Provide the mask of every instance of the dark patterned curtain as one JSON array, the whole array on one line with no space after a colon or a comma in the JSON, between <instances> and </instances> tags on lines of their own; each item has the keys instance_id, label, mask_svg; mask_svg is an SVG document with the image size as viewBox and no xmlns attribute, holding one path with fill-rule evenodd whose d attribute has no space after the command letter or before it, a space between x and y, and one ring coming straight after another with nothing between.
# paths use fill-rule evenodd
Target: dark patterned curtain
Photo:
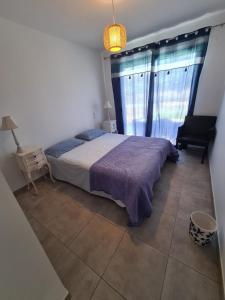
<instances>
[{"instance_id":1,"label":"dark patterned curtain","mask_svg":"<svg viewBox=\"0 0 225 300\"><path fill-rule=\"evenodd\" d=\"M118 132L133 135L141 135L163 137L174 141L178 128L187 114L193 114L198 84L207 49L208 41L210 32L210 28L204 28L191 33L178 36L172 39L163 40L157 43L152 43L135 49L111 56L111 65L112 81L115 103Z\"/></svg>"}]
</instances>

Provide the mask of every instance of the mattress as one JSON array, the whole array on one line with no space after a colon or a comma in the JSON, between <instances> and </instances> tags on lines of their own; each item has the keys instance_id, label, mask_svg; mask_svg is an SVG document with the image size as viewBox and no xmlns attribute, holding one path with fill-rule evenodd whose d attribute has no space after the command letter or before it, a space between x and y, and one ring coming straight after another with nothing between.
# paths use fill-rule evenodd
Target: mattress
<instances>
[{"instance_id":1,"label":"mattress","mask_svg":"<svg viewBox=\"0 0 225 300\"><path fill-rule=\"evenodd\" d=\"M103 192L90 191L90 174L89 172L92 165L125 140L129 137L125 135L107 133L91 141L86 142L70 151L62 155L58 159L51 156L46 156L50 164L51 164L53 176L57 179L70 183L88 192L99 196L106 197L116 202L120 207L126 207L119 199L115 199L110 195Z\"/></svg>"}]
</instances>

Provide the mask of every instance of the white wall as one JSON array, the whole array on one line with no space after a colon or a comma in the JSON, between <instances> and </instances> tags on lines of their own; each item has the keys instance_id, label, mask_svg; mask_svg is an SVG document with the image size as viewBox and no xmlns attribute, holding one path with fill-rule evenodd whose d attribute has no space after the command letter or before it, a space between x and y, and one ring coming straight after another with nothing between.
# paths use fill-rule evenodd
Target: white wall
<instances>
[{"instance_id":1,"label":"white wall","mask_svg":"<svg viewBox=\"0 0 225 300\"><path fill-rule=\"evenodd\" d=\"M223 86L225 75L225 61L224 57L225 41L225 26L221 27L212 28L208 46L207 54L202 72L200 78L194 113L202 115L217 115L223 94ZM173 37L184 33L191 32L197 29L207 26L214 25L225 22L225 11L215 13L206 15L200 18L187 22L178 25L146 36L129 42L126 49L130 49L163 39ZM102 54L102 58L105 71L106 83L106 94L113 106L114 103L111 82L110 59L104 59L103 57L109 57L108 53L104 52ZM113 115L115 116L115 112L113 111ZM129 31L128 36L129 38Z\"/></svg>"},{"instance_id":2,"label":"white wall","mask_svg":"<svg viewBox=\"0 0 225 300\"><path fill-rule=\"evenodd\" d=\"M218 234L220 250L221 264L223 276L223 282L225 288L225 93L224 98L221 107L217 122L217 133L215 141L211 152L210 159L210 171L211 175L212 187L214 199L214 203L218 228Z\"/></svg>"},{"instance_id":3,"label":"white wall","mask_svg":"<svg viewBox=\"0 0 225 300\"><path fill-rule=\"evenodd\" d=\"M16 131L18 138L22 145L40 145L44 148L63 139L73 136L82 130L98 126L103 118L103 87L101 59L100 55L97 51L53 37L35 30L25 27L4 19L0 18L0 118L5 115L11 115L19 127ZM13 190L17 189L23 185L24 181L18 169L12 154L15 150L14 142L10 132L0 131L0 166L10 185Z\"/></svg>"},{"instance_id":4,"label":"white wall","mask_svg":"<svg viewBox=\"0 0 225 300\"><path fill-rule=\"evenodd\" d=\"M0 238L1 242L0 269L0 299L9 300L53 300L64 300L68 293L59 279L40 244L32 230L9 187L0 170Z\"/></svg>"}]
</instances>

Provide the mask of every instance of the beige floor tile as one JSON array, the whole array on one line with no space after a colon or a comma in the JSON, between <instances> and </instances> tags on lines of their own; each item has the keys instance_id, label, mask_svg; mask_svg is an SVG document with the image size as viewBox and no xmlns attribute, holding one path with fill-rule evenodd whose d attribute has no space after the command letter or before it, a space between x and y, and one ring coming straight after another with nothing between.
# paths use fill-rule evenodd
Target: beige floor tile
<instances>
[{"instance_id":1,"label":"beige floor tile","mask_svg":"<svg viewBox=\"0 0 225 300\"><path fill-rule=\"evenodd\" d=\"M153 299L160 299L160 295L166 268L166 257L146 244L136 239L132 239L129 235L125 234L122 241L112 259L103 277L113 287L122 295L129 300L146 299L150 300Z\"/></svg>"},{"instance_id":2,"label":"beige floor tile","mask_svg":"<svg viewBox=\"0 0 225 300\"><path fill-rule=\"evenodd\" d=\"M160 179L154 188L153 211L151 218L147 219L142 226L135 228L127 228L127 212L107 199L95 196L64 182L57 181L54 185L50 180L42 179L37 181L39 195L23 190L16 193L16 197L57 273L72 295L72 299L123 299L149 299L159 299L162 292L163 281L165 282L162 296L163 300L177 299L188 300L220 300L220 275L218 264L217 248L215 243L206 248L200 248L190 240L188 234L189 216L192 211L201 209L211 214L212 195L208 162L203 165L200 164L201 152L190 149L180 152L180 161L176 164L167 161L162 170ZM164 280L167 258L168 251L171 239L174 228L170 252L170 256L165 281ZM95 272L102 274L107 283L99 278ZM72 242L72 250L64 247ZM178 216L177 220L174 227L174 219Z\"/></svg>"},{"instance_id":3,"label":"beige floor tile","mask_svg":"<svg viewBox=\"0 0 225 300\"><path fill-rule=\"evenodd\" d=\"M70 271L74 263L74 259L75 260L79 259L74 255L76 254L73 253L67 248L63 245L61 244L60 250L58 254L55 252L52 255L49 251L48 254L50 254L52 256L51 260L54 267L58 275L61 279L65 277ZM50 251L54 251L55 250L52 250ZM59 247L60 246L56 247L59 248Z\"/></svg>"},{"instance_id":4,"label":"beige floor tile","mask_svg":"<svg viewBox=\"0 0 225 300\"><path fill-rule=\"evenodd\" d=\"M62 277L62 281L69 292L71 296L71 300L89 300L94 292L95 289L100 279L92 270L79 259L74 256L74 257L69 260L66 258L67 269L64 268L64 276Z\"/></svg>"},{"instance_id":5,"label":"beige floor tile","mask_svg":"<svg viewBox=\"0 0 225 300\"><path fill-rule=\"evenodd\" d=\"M42 203L39 203L31 213L33 214L31 215L35 217L35 219L36 219L43 224L46 224L57 215L60 213L60 208L47 202L43 201Z\"/></svg>"},{"instance_id":6,"label":"beige floor tile","mask_svg":"<svg viewBox=\"0 0 225 300\"><path fill-rule=\"evenodd\" d=\"M188 149L180 151L179 152L180 156L180 160L184 161L186 163L193 163L197 165L201 165L202 148L201 150L199 147L199 149L195 147L195 148L191 146L188 146ZM207 158L205 160L205 164L203 165L207 165Z\"/></svg>"},{"instance_id":7,"label":"beige floor tile","mask_svg":"<svg viewBox=\"0 0 225 300\"><path fill-rule=\"evenodd\" d=\"M59 257L61 257L65 252L65 248L64 244L59 241L55 236L50 233L49 233L47 237L41 242L43 247L53 266L55 266L55 262L57 262Z\"/></svg>"},{"instance_id":8,"label":"beige floor tile","mask_svg":"<svg viewBox=\"0 0 225 300\"><path fill-rule=\"evenodd\" d=\"M118 226L120 226L121 230L126 230L128 222L128 215L126 209L119 206L116 203L109 199L104 198L104 203L103 201L102 206L98 213L99 215L104 217L111 222Z\"/></svg>"},{"instance_id":9,"label":"beige floor tile","mask_svg":"<svg viewBox=\"0 0 225 300\"><path fill-rule=\"evenodd\" d=\"M123 300L124 298L122 297L113 289L103 280L101 280L91 300Z\"/></svg>"},{"instance_id":10,"label":"beige floor tile","mask_svg":"<svg viewBox=\"0 0 225 300\"><path fill-rule=\"evenodd\" d=\"M77 235L88 223L94 216L94 214L87 210L77 205L71 200L71 202L64 205L61 209L60 214L59 214L48 222L46 226L50 231L64 243L68 246Z\"/></svg>"},{"instance_id":11,"label":"beige floor tile","mask_svg":"<svg viewBox=\"0 0 225 300\"><path fill-rule=\"evenodd\" d=\"M169 258L163 290L162 296L162 300L173 300L177 299L188 300L222 300L221 288L218 284L214 282L190 268L172 258Z\"/></svg>"},{"instance_id":12,"label":"beige floor tile","mask_svg":"<svg viewBox=\"0 0 225 300\"><path fill-rule=\"evenodd\" d=\"M67 197L67 196L61 194L56 191L49 191L42 199L30 212L37 220L46 225L49 221L61 213L61 210L63 206L66 202L70 201Z\"/></svg>"},{"instance_id":13,"label":"beige floor tile","mask_svg":"<svg viewBox=\"0 0 225 300\"><path fill-rule=\"evenodd\" d=\"M36 181L36 185L38 190L39 195L45 195L49 192L55 191L59 188L60 184L60 183L61 182L57 181L56 180L54 184L50 179L46 177L47 178L42 178Z\"/></svg>"},{"instance_id":14,"label":"beige floor tile","mask_svg":"<svg viewBox=\"0 0 225 300\"><path fill-rule=\"evenodd\" d=\"M94 213L95 213L99 212L104 204L105 200L104 198L96 196L85 191L70 184L66 184L60 188L59 191L66 195L70 197L79 205Z\"/></svg>"},{"instance_id":15,"label":"beige floor tile","mask_svg":"<svg viewBox=\"0 0 225 300\"><path fill-rule=\"evenodd\" d=\"M181 193L178 212L178 217L185 219L189 219L192 212L199 210L203 211L211 215L213 215L214 214L212 200L208 198L200 197L198 194L196 197L196 194L191 194Z\"/></svg>"},{"instance_id":16,"label":"beige floor tile","mask_svg":"<svg viewBox=\"0 0 225 300\"><path fill-rule=\"evenodd\" d=\"M173 235L171 250L170 254L175 258L187 265L188 265L213 280L218 281L220 280L218 261L217 248L213 243L208 246L203 248L193 243L189 236L189 220L184 220L180 218L177 218L174 231L174 237Z\"/></svg>"},{"instance_id":17,"label":"beige floor tile","mask_svg":"<svg viewBox=\"0 0 225 300\"><path fill-rule=\"evenodd\" d=\"M182 194L186 196L190 196L198 198L206 199L211 200L212 196L211 190L210 183L208 183L204 185L196 182L194 184L191 177L183 186L182 190Z\"/></svg>"},{"instance_id":18,"label":"beige floor tile","mask_svg":"<svg viewBox=\"0 0 225 300\"><path fill-rule=\"evenodd\" d=\"M154 187L154 190L157 191L157 190L162 191L176 190L177 193L181 191L184 180L183 177L173 174L173 172L172 171L168 172L162 172L160 179L157 182ZM174 167L176 167L176 166L174 163ZM175 172L178 173L178 171Z\"/></svg>"},{"instance_id":19,"label":"beige floor tile","mask_svg":"<svg viewBox=\"0 0 225 300\"><path fill-rule=\"evenodd\" d=\"M161 213L166 213L174 217L176 217L179 205L180 196L180 192L179 192L175 189L166 189L161 188L160 190L154 190L153 198L152 200L153 214L155 210Z\"/></svg>"},{"instance_id":20,"label":"beige floor tile","mask_svg":"<svg viewBox=\"0 0 225 300\"><path fill-rule=\"evenodd\" d=\"M48 238L51 234L47 229L32 217L30 219L29 217L29 222L35 234L41 243L42 243L46 240L48 239Z\"/></svg>"},{"instance_id":21,"label":"beige floor tile","mask_svg":"<svg viewBox=\"0 0 225 300\"><path fill-rule=\"evenodd\" d=\"M44 199L44 197L39 195L36 195L29 191L23 190L24 191L17 192L15 195L18 202L20 206L24 212L26 214L32 212L38 204L39 205Z\"/></svg>"},{"instance_id":22,"label":"beige floor tile","mask_svg":"<svg viewBox=\"0 0 225 300\"><path fill-rule=\"evenodd\" d=\"M102 275L109 261L120 241L122 237L123 233L118 227L108 222L102 217L96 216L84 229L72 243L69 248L76 253L82 260L95 270L96 274Z\"/></svg>"},{"instance_id":23,"label":"beige floor tile","mask_svg":"<svg viewBox=\"0 0 225 300\"><path fill-rule=\"evenodd\" d=\"M182 183L187 176L189 176L191 170L191 166L187 164L186 164L179 160L179 161L175 163L173 162L166 162L161 171L162 176L166 176L168 181L173 181L173 179L181 182Z\"/></svg>"},{"instance_id":24,"label":"beige floor tile","mask_svg":"<svg viewBox=\"0 0 225 300\"><path fill-rule=\"evenodd\" d=\"M211 180L209 171L208 166L203 169L200 167L203 165L197 165L199 166L195 166L195 168L193 168L191 172L191 176L189 178L188 183L199 188L202 188L208 191L211 191Z\"/></svg>"},{"instance_id":25,"label":"beige floor tile","mask_svg":"<svg viewBox=\"0 0 225 300\"><path fill-rule=\"evenodd\" d=\"M79 300L84 299L89 299L93 293L96 287L99 280L99 277L87 266L69 250L56 238L42 226L34 220L32 220L31 223L38 237L39 237L45 251L58 275L61 279L65 286L71 294L71 300L75 299Z\"/></svg>"},{"instance_id":26,"label":"beige floor tile","mask_svg":"<svg viewBox=\"0 0 225 300\"><path fill-rule=\"evenodd\" d=\"M132 227L128 229L128 233L135 236L156 249L167 255L169 254L172 237L175 222L175 218L165 213L161 213L161 214L153 210L152 214L150 218L146 219L142 225L138 227Z\"/></svg>"},{"instance_id":27,"label":"beige floor tile","mask_svg":"<svg viewBox=\"0 0 225 300\"><path fill-rule=\"evenodd\" d=\"M211 182L210 171L209 173L209 168L208 164L195 164L195 165L192 169L190 180L194 185L205 185L208 183L206 182Z\"/></svg>"}]
</instances>

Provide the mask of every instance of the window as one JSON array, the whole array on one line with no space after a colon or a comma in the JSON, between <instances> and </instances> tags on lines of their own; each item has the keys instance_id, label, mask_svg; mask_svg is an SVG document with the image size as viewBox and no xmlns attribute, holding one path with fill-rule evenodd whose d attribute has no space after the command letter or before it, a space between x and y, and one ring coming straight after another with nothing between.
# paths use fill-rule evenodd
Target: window
<instances>
[{"instance_id":1,"label":"window","mask_svg":"<svg viewBox=\"0 0 225 300\"><path fill-rule=\"evenodd\" d=\"M150 51L143 53L139 53L134 56L129 60L126 60L126 63L122 67L121 85L122 101L122 105L124 128L125 134L132 135L145 136L147 115L148 107L148 101L150 84L151 68L151 52Z\"/></svg>"},{"instance_id":2,"label":"window","mask_svg":"<svg viewBox=\"0 0 225 300\"><path fill-rule=\"evenodd\" d=\"M183 122L186 115L193 113L198 84L199 79L207 49L210 30L209 28L204 28L192 33L183 35L170 40L164 40L158 43L154 43L113 56L111 65L112 75L112 80L118 128L120 133L124 133L130 135L137 135L159 137L165 138L175 143L178 128Z\"/></svg>"}]
</instances>

